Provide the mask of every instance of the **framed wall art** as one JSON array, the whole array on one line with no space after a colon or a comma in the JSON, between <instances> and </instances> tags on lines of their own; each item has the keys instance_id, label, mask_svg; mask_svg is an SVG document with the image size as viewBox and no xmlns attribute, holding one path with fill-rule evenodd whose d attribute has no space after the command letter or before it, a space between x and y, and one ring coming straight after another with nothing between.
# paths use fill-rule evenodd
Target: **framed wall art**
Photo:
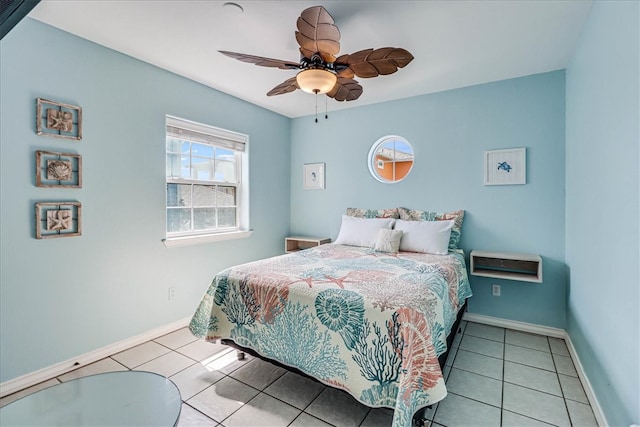
<instances>
[{"instance_id":1,"label":"framed wall art","mask_svg":"<svg viewBox=\"0 0 640 427\"><path fill-rule=\"evenodd\" d=\"M43 239L79 236L81 235L81 202L40 202L35 204L36 226L36 239Z\"/></svg>"},{"instance_id":2,"label":"framed wall art","mask_svg":"<svg viewBox=\"0 0 640 427\"><path fill-rule=\"evenodd\" d=\"M41 98L37 98L36 115L36 133L39 135L44 135L78 140L82 140L82 108L77 106L52 101Z\"/></svg>"},{"instance_id":3,"label":"framed wall art","mask_svg":"<svg viewBox=\"0 0 640 427\"><path fill-rule=\"evenodd\" d=\"M526 148L516 148L512 149L507 149L484 151L484 185L519 185L526 184Z\"/></svg>"},{"instance_id":4,"label":"framed wall art","mask_svg":"<svg viewBox=\"0 0 640 427\"><path fill-rule=\"evenodd\" d=\"M78 154L43 151L38 150L36 153L36 187L57 187L78 188L82 188L82 157Z\"/></svg>"},{"instance_id":5,"label":"framed wall art","mask_svg":"<svg viewBox=\"0 0 640 427\"><path fill-rule=\"evenodd\" d=\"M303 189L325 189L325 163L315 163L313 164L304 164L303 183Z\"/></svg>"}]
</instances>

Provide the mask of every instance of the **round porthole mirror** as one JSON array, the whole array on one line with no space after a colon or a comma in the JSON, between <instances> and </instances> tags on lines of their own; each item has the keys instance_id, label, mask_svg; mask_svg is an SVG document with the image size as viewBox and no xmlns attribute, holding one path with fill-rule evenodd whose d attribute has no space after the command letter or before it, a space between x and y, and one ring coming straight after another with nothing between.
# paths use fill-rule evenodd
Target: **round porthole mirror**
<instances>
[{"instance_id":1,"label":"round porthole mirror","mask_svg":"<svg viewBox=\"0 0 640 427\"><path fill-rule=\"evenodd\" d=\"M405 138L399 136L391 135L382 137L373 144L368 156L368 164L369 170L372 176L379 181L385 183L393 183L401 181L406 178L413 166L414 162L414 154L412 146Z\"/></svg>"}]
</instances>

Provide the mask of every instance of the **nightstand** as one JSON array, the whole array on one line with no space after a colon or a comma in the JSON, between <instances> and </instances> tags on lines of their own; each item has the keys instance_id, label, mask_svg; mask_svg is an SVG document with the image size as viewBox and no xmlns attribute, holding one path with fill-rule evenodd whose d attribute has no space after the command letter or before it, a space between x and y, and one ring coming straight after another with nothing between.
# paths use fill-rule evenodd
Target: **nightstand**
<instances>
[{"instance_id":1,"label":"nightstand","mask_svg":"<svg viewBox=\"0 0 640 427\"><path fill-rule=\"evenodd\" d=\"M497 252L492 252L473 250L470 255L470 275L512 280L542 283L542 260L539 255L531 254L524 254Z\"/></svg>"},{"instance_id":2,"label":"nightstand","mask_svg":"<svg viewBox=\"0 0 640 427\"><path fill-rule=\"evenodd\" d=\"M301 236L293 236L285 238L285 252L288 253L295 252L324 244L332 242L330 238L305 237Z\"/></svg>"}]
</instances>

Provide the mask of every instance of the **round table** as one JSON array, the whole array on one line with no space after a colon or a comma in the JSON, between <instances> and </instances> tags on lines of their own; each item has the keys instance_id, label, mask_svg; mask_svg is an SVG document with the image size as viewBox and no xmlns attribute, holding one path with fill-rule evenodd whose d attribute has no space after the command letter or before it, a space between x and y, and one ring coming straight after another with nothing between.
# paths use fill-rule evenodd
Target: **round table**
<instances>
[{"instance_id":1,"label":"round table","mask_svg":"<svg viewBox=\"0 0 640 427\"><path fill-rule=\"evenodd\" d=\"M158 374L140 371L118 371L83 377L59 384L24 397L0 408L0 425L5 426L175 426L179 418L182 402L179 390L172 381Z\"/></svg>"}]
</instances>

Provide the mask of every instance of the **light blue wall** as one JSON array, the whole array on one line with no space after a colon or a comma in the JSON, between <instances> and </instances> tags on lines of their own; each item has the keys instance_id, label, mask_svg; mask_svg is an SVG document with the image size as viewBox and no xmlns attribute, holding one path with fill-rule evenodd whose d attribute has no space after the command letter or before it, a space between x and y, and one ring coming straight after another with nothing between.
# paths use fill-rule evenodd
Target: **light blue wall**
<instances>
[{"instance_id":1,"label":"light blue wall","mask_svg":"<svg viewBox=\"0 0 640 427\"><path fill-rule=\"evenodd\" d=\"M566 288L566 270L564 266L564 186L565 138L564 71L560 71L516 79L329 113L329 120L320 119L317 125L311 116L293 120L291 146L291 231L298 234L337 237L342 215L347 207L386 208L399 206L436 211L465 210L461 245L468 255L471 249L533 253L543 256L544 282L539 284L471 277L474 294L469 309L474 313L562 328L565 324ZM402 182L392 185L381 183L370 177L367 166L367 154L371 146L380 136L396 134L406 137L414 147L416 161L411 174ZM488 149L527 147L527 184L514 186L483 186L483 152ZM326 190L302 190L303 163L326 162ZM491 297L491 283L502 284L502 297ZM402 79L402 71L384 79Z\"/></svg>"},{"instance_id":2,"label":"light blue wall","mask_svg":"<svg viewBox=\"0 0 640 427\"><path fill-rule=\"evenodd\" d=\"M637 1L595 3L567 72L566 152L566 258L569 269L568 332L580 356L581 362L602 406L609 425L622 426L640 423L640 315L639 184L640 98L639 41L640 7Z\"/></svg>"},{"instance_id":3,"label":"light blue wall","mask_svg":"<svg viewBox=\"0 0 640 427\"><path fill-rule=\"evenodd\" d=\"M471 277L475 294L470 303L471 312L567 329L611 426L640 421L638 379L639 331L638 126L638 2L596 2L567 74L565 147L565 74L560 71L336 112L316 125L310 117L290 120L27 18L0 42L0 381L5 381L190 315L213 275L226 266L280 253L287 232L335 237L346 206L377 208L398 206L441 211L465 208L462 245L467 252L477 249L539 253L544 259L544 284L531 284ZM248 239L167 250L161 243L164 227L164 115L168 113L251 135L251 218L254 235ZM380 184L368 175L365 158L372 143L386 134L400 134L411 140L416 152L416 168L404 182L394 185ZM83 237L42 241L34 240L33 206L36 201L75 200L83 202ZM84 160L84 189L77 190L35 188L34 152L38 149L79 152ZM35 136L35 97L42 97L83 106L85 113L82 143ZM527 186L482 186L482 155L484 150L527 146ZM327 163L327 190L302 190L303 163ZM490 283L501 283L503 297L490 296ZM175 301L166 300L169 286L176 287Z\"/></svg>"},{"instance_id":4,"label":"light blue wall","mask_svg":"<svg viewBox=\"0 0 640 427\"><path fill-rule=\"evenodd\" d=\"M289 229L289 157L290 123L289 119L27 18L0 42L1 191L0 230L0 381L5 381L190 316L214 274L227 266L281 253L284 238ZM164 146L164 124L166 113L250 135L251 227L256 231L248 239L169 249L161 243L165 231ZM34 239L34 202L78 200L83 206L83 236L72 238L40 240ZM83 140L79 142L35 135L35 108L37 96L82 106L84 111ZM39 149L80 153L83 157L83 189L48 189L35 187L35 151ZM168 301L168 287L176 287L175 300Z\"/></svg>"}]
</instances>

